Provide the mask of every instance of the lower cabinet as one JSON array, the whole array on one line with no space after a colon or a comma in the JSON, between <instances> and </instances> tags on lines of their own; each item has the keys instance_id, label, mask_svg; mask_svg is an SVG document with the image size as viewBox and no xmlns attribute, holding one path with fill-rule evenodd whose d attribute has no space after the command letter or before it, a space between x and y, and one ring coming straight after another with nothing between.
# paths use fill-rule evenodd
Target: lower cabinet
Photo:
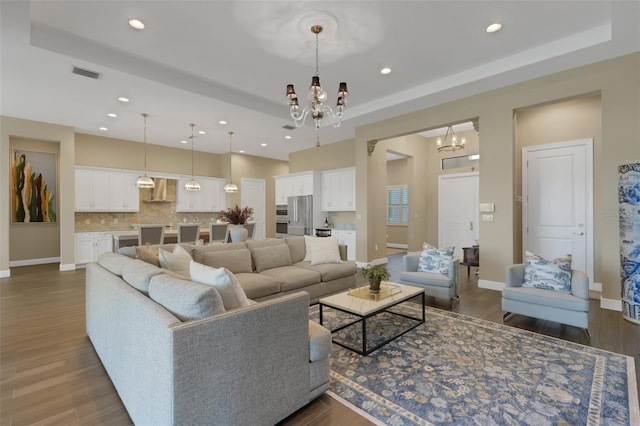
<instances>
[{"instance_id":1,"label":"lower cabinet","mask_svg":"<svg viewBox=\"0 0 640 426\"><path fill-rule=\"evenodd\" d=\"M103 253L113 251L113 238L111 234L106 232L82 232L75 234L75 261L76 265L89 263L97 261L98 257Z\"/></svg>"},{"instance_id":2,"label":"lower cabinet","mask_svg":"<svg viewBox=\"0 0 640 426\"><path fill-rule=\"evenodd\" d=\"M347 245L347 260L356 261L356 231L338 230L332 230L332 236L335 236L337 239L339 244Z\"/></svg>"}]
</instances>

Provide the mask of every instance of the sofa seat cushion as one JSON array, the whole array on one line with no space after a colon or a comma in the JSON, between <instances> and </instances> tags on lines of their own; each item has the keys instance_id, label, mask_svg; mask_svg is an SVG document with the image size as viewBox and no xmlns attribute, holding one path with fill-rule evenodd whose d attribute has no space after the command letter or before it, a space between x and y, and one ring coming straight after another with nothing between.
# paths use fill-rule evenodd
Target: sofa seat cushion
<instances>
[{"instance_id":1,"label":"sofa seat cushion","mask_svg":"<svg viewBox=\"0 0 640 426\"><path fill-rule=\"evenodd\" d=\"M502 290L503 294L503 298L531 304L542 305L547 307L551 307L580 312L588 312L589 301L572 295L567 293L543 289L524 287L506 287Z\"/></svg>"},{"instance_id":2,"label":"sofa seat cushion","mask_svg":"<svg viewBox=\"0 0 640 426\"><path fill-rule=\"evenodd\" d=\"M311 285L316 284L321 282L321 276L319 272L307 269L300 268L293 266L284 266L282 267L274 268L263 271L260 275L266 275L275 278L280 284L280 291L284 292L297 289Z\"/></svg>"},{"instance_id":3,"label":"sofa seat cushion","mask_svg":"<svg viewBox=\"0 0 640 426\"><path fill-rule=\"evenodd\" d=\"M332 341L330 331L316 322L309 320L309 326L310 362L318 361L330 357Z\"/></svg>"},{"instance_id":4,"label":"sofa seat cushion","mask_svg":"<svg viewBox=\"0 0 640 426\"><path fill-rule=\"evenodd\" d=\"M122 278L130 285L148 296L148 291L151 278L156 275L162 274L164 271L160 268L138 259L136 259L131 262L126 262L123 268Z\"/></svg>"},{"instance_id":5,"label":"sofa seat cushion","mask_svg":"<svg viewBox=\"0 0 640 426\"><path fill-rule=\"evenodd\" d=\"M402 282L419 285L428 285L430 286L447 288L451 287L451 279L447 276L443 275L439 273L421 272L405 272L400 273L400 279Z\"/></svg>"},{"instance_id":6,"label":"sofa seat cushion","mask_svg":"<svg viewBox=\"0 0 640 426\"><path fill-rule=\"evenodd\" d=\"M357 267L354 261L345 261L339 264L335 263L329 264L311 265L311 262L307 261L302 261L294 264L295 267L297 267L315 271L321 274L321 278L322 282L326 282L345 277L351 276L357 273Z\"/></svg>"},{"instance_id":7,"label":"sofa seat cushion","mask_svg":"<svg viewBox=\"0 0 640 426\"><path fill-rule=\"evenodd\" d=\"M279 293L280 291L280 284L278 280L269 276L255 273L239 273L234 275L238 280L248 299L256 299Z\"/></svg>"},{"instance_id":8,"label":"sofa seat cushion","mask_svg":"<svg viewBox=\"0 0 640 426\"><path fill-rule=\"evenodd\" d=\"M204 265L217 268L223 267L235 274L244 272L248 273L252 273L252 265L251 254L248 249L244 248L245 249L218 251L213 251L205 253L204 258Z\"/></svg>"},{"instance_id":9,"label":"sofa seat cushion","mask_svg":"<svg viewBox=\"0 0 640 426\"><path fill-rule=\"evenodd\" d=\"M149 297L169 311L178 318L183 321L195 320L209 317L226 312L225 310L222 298L214 287L185 280L178 279L165 273L152 277L149 287Z\"/></svg>"}]
</instances>

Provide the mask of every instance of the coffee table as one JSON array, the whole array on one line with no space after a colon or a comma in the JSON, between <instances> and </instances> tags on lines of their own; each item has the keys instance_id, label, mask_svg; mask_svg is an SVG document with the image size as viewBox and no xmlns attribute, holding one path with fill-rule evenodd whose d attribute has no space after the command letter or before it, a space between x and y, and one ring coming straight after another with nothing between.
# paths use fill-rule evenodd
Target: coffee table
<instances>
[{"instance_id":1,"label":"coffee table","mask_svg":"<svg viewBox=\"0 0 640 426\"><path fill-rule=\"evenodd\" d=\"M355 320L331 330L332 336L337 332L358 323L361 323L362 343L362 349L341 341L337 341L334 337L333 342L361 355L367 355L425 322L425 294L423 288L393 283L385 283L397 287L397 293L380 300L369 300L354 296L349 294L350 290L319 299L319 321L323 326L323 309L330 308L355 316ZM409 328L404 327L399 329L381 342L370 348L367 347L367 320L383 313L386 313L409 319ZM415 298L420 298L421 306L421 316L417 318L413 316L390 310L390 308Z\"/></svg>"}]
</instances>

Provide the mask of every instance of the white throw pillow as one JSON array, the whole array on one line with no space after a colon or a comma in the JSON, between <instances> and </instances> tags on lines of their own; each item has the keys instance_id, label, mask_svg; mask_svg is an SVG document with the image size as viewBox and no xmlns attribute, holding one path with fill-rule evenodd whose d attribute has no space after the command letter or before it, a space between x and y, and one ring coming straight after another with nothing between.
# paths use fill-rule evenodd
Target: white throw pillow
<instances>
[{"instance_id":1,"label":"white throw pillow","mask_svg":"<svg viewBox=\"0 0 640 426\"><path fill-rule=\"evenodd\" d=\"M453 246L444 248L437 248L424 241L423 245L423 249L419 258L418 268L417 271L421 272L438 273L444 275L449 275L449 266L453 258L454 248Z\"/></svg>"},{"instance_id":2,"label":"white throw pillow","mask_svg":"<svg viewBox=\"0 0 640 426\"><path fill-rule=\"evenodd\" d=\"M214 287L222 297L224 308L228 310L240 307L250 306L251 304L245 293L234 274L225 268L214 268L192 261L189 265L190 276L192 281Z\"/></svg>"},{"instance_id":3,"label":"white throw pillow","mask_svg":"<svg viewBox=\"0 0 640 426\"><path fill-rule=\"evenodd\" d=\"M336 237L311 237L305 236L306 252L310 255L309 258L311 265L325 264L330 263L342 263L340 256L338 241Z\"/></svg>"},{"instance_id":4,"label":"white throw pillow","mask_svg":"<svg viewBox=\"0 0 640 426\"><path fill-rule=\"evenodd\" d=\"M176 245L172 253L160 248L158 257L161 268L167 269L180 275L187 278L190 276L189 269L189 264L192 260L191 255L183 248L179 245Z\"/></svg>"},{"instance_id":5,"label":"white throw pillow","mask_svg":"<svg viewBox=\"0 0 640 426\"><path fill-rule=\"evenodd\" d=\"M303 260L304 261L310 261L311 259L311 253L314 240L319 237L315 237L306 235L304 236L305 244L305 256Z\"/></svg>"}]
</instances>

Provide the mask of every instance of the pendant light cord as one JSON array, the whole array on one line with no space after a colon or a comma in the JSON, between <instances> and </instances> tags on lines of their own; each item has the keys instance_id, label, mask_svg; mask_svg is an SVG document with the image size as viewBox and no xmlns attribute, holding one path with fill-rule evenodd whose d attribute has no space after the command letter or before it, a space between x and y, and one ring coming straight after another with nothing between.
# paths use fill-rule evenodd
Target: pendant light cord
<instances>
[{"instance_id":1,"label":"pendant light cord","mask_svg":"<svg viewBox=\"0 0 640 426\"><path fill-rule=\"evenodd\" d=\"M148 114L144 113L141 114L144 118L144 133L143 137L144 143L144 167L145 177L147 173L147 141L146 143L147 135L147 120Z\"/></svg>"},{"instance_id":2,"label":"pendant light cord","mask_svg":"<svg viewBox=\"0 0 640 426\"><path fill-rule=\"evenodd\" d=\"M234 132L230 131L228 132L229 136L229 184L232 184L232 157L231 159L232 153L232 146L231 144L232 136Z\"/></svg>"},{"instance_id":3,"label":"pendant light cord","mask_svg":"<svg viewBox=\"0 0 640 426\"><path fill-rule=\"evenodd\" d=\"M191 151L192 157L192 180L194 180L194 128L195 124L192 123L190 124L191 128L191 141L192 147Z\"/></svg>"}]
</instances>

